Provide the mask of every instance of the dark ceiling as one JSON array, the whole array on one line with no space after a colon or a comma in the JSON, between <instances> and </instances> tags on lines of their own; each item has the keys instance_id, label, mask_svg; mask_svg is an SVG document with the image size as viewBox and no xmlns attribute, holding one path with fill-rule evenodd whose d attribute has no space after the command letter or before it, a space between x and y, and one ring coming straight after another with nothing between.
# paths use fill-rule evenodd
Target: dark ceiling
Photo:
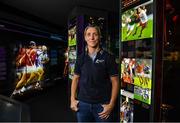
<instances>
[{"instance_id":1,"label":"dark ceiling","mask_svg":"<svg viewBox=\"0 0 180 123\"><path fill-rule=\"evenodd\" d=\"M39 23L50 26L54 28L62 30L67 28L67 22L69 13L70 14L74 7L78 6L82 6L105 11L114 11L118 10L117 0L1 0L0 3L1 5L5 6L6 10L6 11L10 11L7 8L11 8L11 11L17 13L19 13L19 15L23 16L26 18L36 18L36 21L40 21L37 23Z\"/></svg>"}]
</instances>

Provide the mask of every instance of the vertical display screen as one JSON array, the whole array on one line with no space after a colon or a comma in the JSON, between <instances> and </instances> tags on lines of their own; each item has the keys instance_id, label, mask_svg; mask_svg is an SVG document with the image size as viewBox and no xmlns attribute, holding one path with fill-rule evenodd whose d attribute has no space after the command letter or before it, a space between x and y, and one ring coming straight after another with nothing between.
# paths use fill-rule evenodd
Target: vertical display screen
<instances>
[{"instance_id":1,"label":"vertical display screen","mask_svg":"<svg viewBox=\"0 0 180 123\"><path fill-rule=\"evenodd\" d=\"M13 96L20 95L30 90L41 89L46 80L45 81L46 69L46 64L48 64L50 59L49 60L48 48L49 50L48 46L41 44L37 44L37 42L35 41L31 41L27 43L17 43L15 49L16 54L15 58L16 70L15 72L16 76L15 84L15 88L12 94Z\"/></svg>"},{"instance_id":2,"label":"vertical display screen","mask_svg":"<svg viewBox=\"0 0 180 123\"><path fill-rule=\"evenodd\" d=\"M141 115L149 116L149 111L145 114L140 114L145 110L151 111L150 110L152 99L152 71L152 53L153 47L152 43L153 37L153 0L121 0L121 12L120 17L121 23L120 34L121 40L120 38L121 50L121 62L120 60L121 66L121 89L120 91L121 95L120 100L121 98L121 105L120 109L122 114L123 112L127 114L127 111L124 109L131 110L128 112L132 115L127 115L129 117L122 115L121 117L121 122L127 122L140 121L142 120L137 118ZM139 110L136 112L138 106ZM127 106L129 108L123 108Z\"/></svg>"},{"instance_id":3,"label":"vertical display screen","mask_svg":"<svg viewBox=\"0 0 180 123\"><path fill-rule=\"evenodd\" d=\"M69 49L68 54L68 60L69 64L68 68L69 66L68 71L69 75L69 79L72 79L74 72L75 67L75 63L77 55L77 48L76 44L77 46L77 40L76 42L77 38L76 29L77 31L76 26L77 25L70 27L68 31L68 51Z\"/></svg>"}]
</instances>

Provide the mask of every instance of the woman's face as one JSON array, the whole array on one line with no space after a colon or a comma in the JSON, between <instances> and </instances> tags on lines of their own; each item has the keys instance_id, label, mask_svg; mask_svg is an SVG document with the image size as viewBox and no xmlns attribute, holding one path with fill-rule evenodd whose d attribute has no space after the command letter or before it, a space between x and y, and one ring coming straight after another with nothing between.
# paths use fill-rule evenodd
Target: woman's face
<instances>
[{"instance_id":1,"label":"woman's face","mask_svg":"<svg viewBox=\"0 0 180 123\"><path fill-rule=\"evenodd\" d=\"M97 30L95 30L97 29L93 27L89 27L86 32L85 35L85 39L87 43L88 47L97 48L95 47L99 46L100 37Z\"/></svg>"}]
</instances>

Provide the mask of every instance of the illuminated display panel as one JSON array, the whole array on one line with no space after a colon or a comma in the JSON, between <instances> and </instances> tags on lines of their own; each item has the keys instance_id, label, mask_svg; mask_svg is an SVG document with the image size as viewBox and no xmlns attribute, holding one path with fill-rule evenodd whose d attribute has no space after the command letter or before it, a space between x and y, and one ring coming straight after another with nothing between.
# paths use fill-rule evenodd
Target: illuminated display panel
<instances>
[{"instance_id":1,"label":"illuminated display panel","mask_svg":"<svg viewBox=\"0 0 180 123\"><path fill-rule=\"evenodd\" d=\"M153 36L153 11L152 7L153 3L153 0L146 1L137 1L133 4L127 4L127 1L125 0L126 2L124 3L127 7L122 10L121 21L121 41L128 41L142 39L148 38L152 38ZM132 6L127 6L127 5L131 5Z\"/></svg>"},{"instance_id":2,"label":"illuminated display panel","mask_svg":"<svg viewBox=\"0 0 180 123\"><path fill-rule=\"evenodd\" d=\"M48 52L49 48L47 45L41 44L37 44L37 42L35 41L31 41L27 43L17 43L15 49L16 54L15 59L16 69L15 73L16 75L15 84L15 88L12 94L12 96L21 95L27 91L31 90L42 89L42 86L46 80L45 81L46 70L46 64L48 64L50 60Z\"/></svg>"},{"instance_id":3,"label":"illuminated display panel","mask_svg":"<svg viewBox=\"0 0 180 123\"><path fill-rule=\"evenodd\" d=\"M151 103L151 99L152 75L152 60L150 59L143 59L127 58L123 58L121 65L121 79L123 83L132 84L134 88L134 99L136 99L138 100L146 103L149 104Z\"/></svg>"},{"instance_id":4,"label":"illuminated display panel","mask_svg":"<svg viewBox=\"0 0 180 123\"><path fill-rule=\"evenodd\" d=\"M68 47L70 48L69 51L68 55L69 61L69 72L68 70L69 74L69 78L72 79L74 72L76 59L77 55L77 51L75 46L71 46L73 47Z\"/></svg>"},{"instance_id":5,"label":"illuminated display panel","mask_svg":"<svg viewBox=\"0 0 180 123\"><path fill-rule=\"evenodd\" d=\"M127 93L129 92L127 92L123 91L122 93L124 94L121 99L120 114L120 122L123 123L129 122L133 122L133 117L134 113L133 115L134 109L133 99L128 96L128 95L132 95Z\"/></svg>"},{"instance_id":6,"label":"illuminated display panel","mask_svg":"<svg viewBox=\"0 0 180 123\"><path fill-rule=\"evenodd\" d=\"M69 61L68 65L69 63L68 68L68 75L69 79L72 79L74 73L75 65L77 54L77 26L73 23L69 24L70 28L69 26L68 33L68 63Z\"/></svg>"},{"instance_id":7,"label":"illuminated display panel","mask_svg":"<svg viewBox=\"0 0 180 123\"><path fill-rule=\"evenodd\" d=\"M76 37L76 26L71 27L68 31L68 46L73 46L77 44Z\"/></svg>"},{"instance_id":8,"label":"illuminated display panel","mask_svg":"<svg viewBox=\"0 0 180 123\"><path fill-rule=\"evenodd\" d=\"M121 107L120 109L122 114L123 111L121 110L122 106L125 102L133 107L133 110L131 110L131 115L133 115L132 119L128 117L127 120L125 117L119 116L121 117L120 121L123 122L149 121L152 103L152 96L153 84L152 80L153 68L152 60L153 56L153 40L154 36L153 31L154 25L153 12L154 14L153 5L153 0L121 0L121 4L120 25L120 34L121 58L120 62L121 66L121 92L120 90L121 96L120 95L121 103ZM142 115L148 119L141 118Z\"/></svg>"}]
</instances>

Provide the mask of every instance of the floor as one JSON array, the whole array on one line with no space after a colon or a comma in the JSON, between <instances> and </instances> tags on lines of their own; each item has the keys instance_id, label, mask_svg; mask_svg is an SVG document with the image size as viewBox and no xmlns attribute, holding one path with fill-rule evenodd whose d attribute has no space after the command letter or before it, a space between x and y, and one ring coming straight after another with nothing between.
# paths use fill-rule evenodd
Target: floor
<instances>
[{"instance_id":1,"label":"floor","mask_svg":"<svg viewBox=\"0 0 180 123\"><path fill-rule=\"evenodd\" d=\"M33 122L71 122L75 122L76 120L76 118L74 112L71 111L69 107L69 95L68 82L66 81L59 80L52 86L48 87L41 91L34 94L31 94L31 98L30 96L29 99L24 100L24 103L28 105L30 110L31 120Z\"/></svg>"}]
</instances>

